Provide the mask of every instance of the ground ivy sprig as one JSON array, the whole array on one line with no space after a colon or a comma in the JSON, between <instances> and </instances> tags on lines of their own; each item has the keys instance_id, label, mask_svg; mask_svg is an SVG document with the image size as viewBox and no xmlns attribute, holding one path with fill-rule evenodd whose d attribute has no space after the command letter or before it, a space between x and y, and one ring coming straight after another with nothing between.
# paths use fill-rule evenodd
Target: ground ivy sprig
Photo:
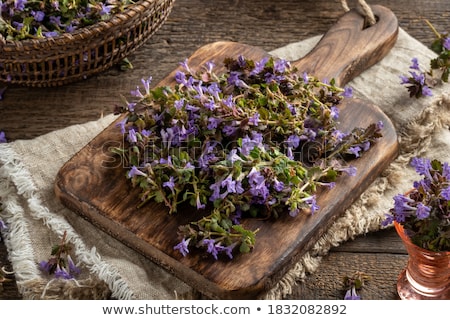
<instances>
[{"instance_id":1,"label":"ground ivy sprig","mask_svg":"<svg viewBox=\"0 0 450 320\"><path fill-rule=\"evenodd\" d=\"M241 222L248 218L262 218L269 221L285 214L294 217L301 213L313 214L320 210L316 196L318 190L333 187L339 175L356 175L356 169L347 161L360 157L381 137L382 123L375 123L365 128L356 128L349 133L338 130L339 105L343 99L349 97L351 89L337 87L333 80L325 82L297 70L283 59L266 58L256 61L240 56L236 59L224 59L225 70L220 73L211 61L194 71L185 60L175 74L175 86L150 88L152 78L143 79L133 92L134 102L124 101L117 111L127 115L118 125L124 136L124 147L112 150L120 155L126 168L126 176L133 186L141 190L140 198L141 206L150 200L165 204L170 214L184 214L179 208L188 205L198 210L199 219L179 228L180 242L173 247L184 256L195 248L204 250L217 260L221 255L232 258L235 252L250 252L255 244L258 230L247 230Z\"/></svg>"},{"instance_id":2,"label":"ground ivy sprig","mask_svg":"<svg viewBox=\"0 0 450 320\"><path fill-rule=\"evenodd\" d=\"M40 268L45 272L50 275L52 275L56 278L67 279L72 279L79 275L81 271L72 259L70 253L72 249L71 244L67 242L67 234L65 231L63 235L59 244L53 246L51 252L51 257L47 260L41 261L39 264Z\"/></svg>"},{"instance_id":3,"label":"ground ivy sprig","mask_svg":"<svg viewBox=\"0 0 450 320\"><path fill-rule=\"evenodd\" d=\"M405 85L411 97L419 98L428 96L432 96L432 88L436 86L439 82L448 82L450 71L450 38L447 33L439 33L433 25L427 20L425 21L435 34L436 38L433 42L430 47L439 56L429 61L429 69L424 69L420 67L419 62L417 58L412 58L410 68L409 75L400 75L401 85Z\"/></svg>"}]
</instances>

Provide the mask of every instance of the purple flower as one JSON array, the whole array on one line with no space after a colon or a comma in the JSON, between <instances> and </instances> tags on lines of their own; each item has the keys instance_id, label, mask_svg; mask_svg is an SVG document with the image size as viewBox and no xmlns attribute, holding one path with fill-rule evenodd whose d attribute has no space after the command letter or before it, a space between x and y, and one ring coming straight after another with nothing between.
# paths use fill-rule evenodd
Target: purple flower
<instances>
[{"instance_id":1,"label":"purple flower","mask_svg":"<svg viewBox=\"0 0 450 320\"><path fill-rule=\"evenodd\" d=\"M411 161L411 165L415 170L418 173L432 180L431 173L430 174L431 166L431 162L430 160L426 158L422 158L414 157Z\"/></svg>"},{"instance_id":2,"label":"purple flower","mask_svg":"<svg viewBox=\"0 0 450 320\"><path fill-rule=\"evenodd\" d=\"M308 74L305 72L303 72L302 77L304 83L306 84L310 83L309 82Z\"/></svg>"},{"instance_id":3,"label":"purple flower","mask_svg":"<svg viewBox=\"0 0 450 320\"><path fill-rule=\"evenodd\" d=\"M210 190L214 191L213 192L209 199L212 203L213 202L218 199L219 199L220 195L220 193L221 181L219 181L215 183L210 185Z\"/></svg>"},{"instance_id":4,"label":"purple flower","mask_svg":"<svg viewBox=\"0 0 450 320\"><path fill-rule=\"evenodd\" d=\"M151 76L146 79L141 79L141 81L144 86L145 92L147 95L150 94L150 86L152 79L152 77Z\"/></svg>"},{"instance_id":5,"label":"purple flower","mask_svg":"<svg viewBox=\"0 0 450 320\"><path fill-rule=\"evenodd\" d=\"M336 120L337 119L339 118L339 110L336 106L332 106L330 109L331 113L332 114L330 114L332 118Z\"/></svg>"},{"instance_id":6,"label":"purple flower","mask_svg":"<svg viewBox=\"0 0 450 320\"><path fill-rule=\"evenodd\" d=\"M348 166L350 167L342 167L337 170L347 173L350 176L355 176L357 172L357 171L356 167L352 166Z\"/></svg>"},{"instance_id":7,"label":"purple flower","mask_svg":"<svg viewBox=\"0 0 450 320\"><path fill-rule=\"evenodd\" d=\"M427 86L423 86L422 89L422 95L425 96L433 96L432 90Z\"/></svg>"},{"instance_id":8,"label":"purple flower","mask_svg":"<svg viewBox=\"0 0 450 320\"><path fill-rule=\"evenodd\" d=\"M31 11L31 13L34 18L36 22L40 22L44 20L45 16L45 13L42 11Z\"/></svg>"},{"instance_id":9,"label":"purple flower","mask_svg":"<svg viewBox=\"0 0 450 320\"><path fill-rule=\"evenodd\" d=\"M446 37L443 42L443 46L446 50L450 50L450 37Z\"/></svg>"},{"instance_id":10,"label":"purple flower","mask_svg":"<svg viewBox=\"0 0 450 320\"><path fill-rule=\"evenodd\" d=\"M417 70L421 71L420 70L420 68L418 60L415 56L414 58L411 59L411 64L410 69Z\"/></svg>"},{"instance_id":11,"label":"purple flower","mask_svg":"<svg viewBox=\"0 0 450 320\"><path fill-rule=\"evenodd\" d=\"M231 162L232 164L237 161L243 161L243 159L239 156L237 154L237 149L231 149L227 157L227 160Z\"/></svg>"},{"instance_id":12,"label":"purple flower","mask_svg":"<svg viewBox=\"0 0 450 320\"><path fill-rule=\"evenodd\" d=\"M263 71L265 67L265 66L269 59L268 57L264 57L259 61L255 62L255 67L250 73L250 75L256 75Z\"/></svg>"},{"instance_id":13,"label":"purple flower","mask_svg":"<svg viewBox=\"0 0 450 320\"><path fill-rule=\"evenodd\" d=\"M38 264L40 268L40 269L49 274L50 273L53 266L53 264L48 261L44 261L46 260L39 262L39 264Z\"/></svg>"},{"instance_id":14,"label":"purple flower","mask_svg":"<svg viewBox=\"0 0 450 320\"><path fill-rule=\"evenodd\" d=\"M414 202L413 200L406 196L402 194L399 194L393 197L394 201L394 205L395 221L401 223L405 221L406 217L410 216L416 209L408 204Z\"/></svg>"},{"instance_id":15,"label":"purple flower","mask_svg":"<svg viewBox=\"0 0 450 320\"><path fill-rule=\"evenodd\" d=\"M287 144L289 148L297 148L299 146L300 142L300 137L297 135L290 135L287 140L286 143Z\"/></svg>"},{"instance_id":16,"label":"purple flower","mask_svg":"<svg viewBox=\"0 0 450 320\"><path fill-rule=\"evenodd\" d=\"M169 188L173 193L174 191L175 184L174 181L174 177L172 176L170 176L169 180L163 183L162 186L165 187Z\"/></svg>"},{"instance_id":17,"label":"purple flower","mask_svg":"<svg viewBox=\"0 0 450 320\"><path fill-rule=\"evenodd\" d=\"M128 173L128 177L131 178L137 176L147 176L147 174L140 170L135 166L132 166L132 167Z\"/></svg>"},{"instance_id":18,"label":"purple flower","mask_svg":"<svg viewBox=\"0 0 450 320\"><path fill-rule=\"evenodd\" d=\"M445 200L450 201L450 186L446 188L441 191L441 195Z\"/></svg>"},{"instance_id":19,"label":"purple flower","mask_svg":"<svg viewBox=\"0 0 450 320\"><path fill-rule=\"evenodd\" d=\"M175 77L175 81L180 84L186 84L186 74L184 72L177 70L179 71L176 71Z\"/></svg>"},{"instance_id":20,"label":"purple flower","mask_svg":"<svg viewBox=\"0 0 450 320\"><path fill-rule=\"evenodd\" d=\"M450 180L450 166L448 162L445 162L443 165L442 172L442 176L446 178L448 180Z\"/></svg>"},{"instance_id":21,"label":"purple flower","mask_svg":"<svg viewBox=\"0 0 450 320\"><path fill-rule=\"evenodd\" d=\"M106 15L110 14L111 10L115 7L112 5L106 5L103 3L99 4L101 5L101 9L99 13L101 15Z\"/></svg>"},{"instance_id":22,"label":"purple flower","mask_svg":"<svg viewBox=\"0 0 450 320\"><path fill-rule=\"evenodd\" d=\"M74 277L68 272L63 268L62 268L58 265L56 269L54 274L55 278L68 279L73 279Z\"/></svg>"},{"instance_id":23,"label":"purple flower","mask_svg":"<svg viewBox=\"0 0 450 320\"><path fill-rule=\"evenodd\" d=\"M409 77L408 77L404 75L400 75L399 78L400 76L400 84L409 84L410 82L410 81Z\"/></svg>"},{"instance_id":24,"label":"purple flower","mask_svg":"<svg viewBox=\"0 0 450 320\"><path fill-rule=\"evenodd\" d=\"M75 264L70 255L68 255L67 258L68 265L69 271L71 275L78 275L82 272L81 271Z\"/></svg>"},{"instance_id":25,"label":"purple flower","mask_svg":"<svg viewBox=\"0 0 450 320\"><path fill-rule=\"evenodd\" d=\"M188 239L182 239L182 241L172 248L175 250L177 250L185 257L189 252L189 248L188 250L189 243L191 239L190 238Z\"/></svg>"},{"instance_id":26,"label":"purple flower","mask_svg":"<svg viewBox=\"0 0 450 320\"><path fill-rule=\"evenodd\" d=\"M247 176L250 186L250 192L255 198L255 202L258 203L264 203L267 198L269 195L269 191L266 185L265 177L254 167L253 167Z\"/></svg>"},{"instance_id":27,"label":"purple flower","mask_svg":"<svg viewBox=\"0 0 450 320\"><path fill-rule=\"evenodd\" d=\"M221 251L225 253L230 259L234 259L233 258L232 252L235 246L235 244L232 244L232 245L224 247L221 247Z\"/></svg>"},{"instance_id":28,"label":"purple flower","mask_svg":"<svg viewBox=\"0 0 450 320\"><path fill-rule=\"evenodd\" d=\"M297 208L293 209L290 209L289 214L291 217L296 217L298 214L300 210Z\"/></svg>"},{"instance_id":29,"label":"purple flower","mask_svg":"<svg viewBox=\"0 0 450 320\"><path fill-rule=\"evenodd\" d=\"M61 17L59 16L50 16L49 20L51 24L55 24L53 25L60 27L62 26L61 20Z\"/></svg>"},{"instance_id":30,"label":"purple flower","mask_svg":"<svg viewBox=\"0 0 450 320\"><path fill-rule=\"evenodd\" d=\"M310 206L311 214L314 214L318 209L319 211L319 206L317 204L316 199L316 195L315 195L305 198L305 203L306 203Z\"/></svg>"},{"instance_id":31,"label":"purple flower","mask_svg":"<svg viewBox=\"0 0 450 320\"><path fill-rule=\"evenodd\" d=\"M353 146L348 149L348 150L350 153L355 155L355 157L360 157L360 152L363 150L358 146Z\"/></svg>"},{"instance_id":32,"label":"purple flower","mask_svg":"<svg viewBox=\"0 0 450 320\"><path fill-rule=\"evenodd\" d=\"M275 191L280 192L284 189L285 186L283 182L278 180L279 179L274 179L273 188L274 186Z\"/></svg>"},{"instance_id":33,"label":"purple flower","mask_svg":"<svg viewBox=\"0 0 450 320\"><path fill-rule=\"evenodd\" d=\"M257 112L255 112L249 119L249 124L256 126L257 126L259 122L260 114Z\"/></svg>"},{"instance_id":34,"label":"purple flower","mask_svg":"<svg viewBox=\"0 0 450 320\"><path fill-rule=\"evenodd\" d=\"M288 69L290 68L290 62L286 61L288 60L281 59L277 59L279 60L275 60L274 65L274 71L278 73L283 73Z\"/></svg>"},{"instance_id":35,"label":"purple flower","mask_svg":"<svg viewBox=\"0 0 450 320\"><path fill-rule=\"evenodd\" d=\"M189 74L192 74L191 70L188 65L188 60L187 58L182 62L180 62L180 66L184 68Z\"/></svg>"},{"instance_id":36,"label":"purple flower","mask_svg":"<svg viewBox=\"0 0 450 320\"><path fill-rule=\"evenodd\" d=\"M223 132L226 136L230 136L234 135L237 131L238 128L232 125L225 125L222 130Z\"/></svg>"},{"instance_id":37,"label":"purple flower","mask_svg":"<svg viewBox=\"0 0 450 320\"><path fill-rule=\"evenodd\" d=\"M14 8L19 11L23 11L25 8L25 6L27 2L27 0L14 0Z\"/></svg>"},{"instance_id":38,"label":"purple flower","mask_svg":"<svg viewBox=\"0 0 450 320\"><path fill-rule=\"evenodd\" d=\"M386 213L385 218L381 223L381 225L385 227L392 224L395 220L395 217L394 216L390 214L387 214Z\"/></svg>"},{"instance_id":39,"label":"purple flower","mask_svg":"<svg viewBox=\"0 0 450 320\"><path fill-rule=\"evenodd\" d=\"M130 93L133 97L142 98L144 98L144 96L140 91L140 89L138 85L135 90L131 90Z\"/></svg>"},{"instance_id":40,"label":"purple flower","mask_svg":"<svg viewBox=\"0 0 450 320\"><path fill-rule=\"evenodd\" d=\"M353 89L350 87L345 87L344 89L344 93L343 91L342 96L346 97L347 98L351 98L353 95Z\"/></svg>"},{"instance_id":41,"label":"purple flower","mask_svg":"<svg viewBox=\"0 0 450 320\"><path fill-rule=\"evenodd\" d=\"M3 220L0 219L0 231L3 230L8 229L7 225L5 224Z\"/></svg>"},{"instance_id":42,"label":"purple flower","mask_svg":"<svg viewBox=\"0 0 450 320\"><path fill-rule=\"evenodd\" d=\"M346 293L344 297L344 300L361 300L360 296L357 295L356 290L354 286L352 286L352 288L346 291Z\"/></svg>"},{"instance_id":43,"label":"purple flower","mask_svg":"<svg viewBox=\"0 0 450 320\"><path fill-rule=\"evenodd\" d=\"M416 215L419 220L422 220L428 218L430 214L431 210L431 208L427 206L422 203L419 203L417 206Z\"/></svg>"},{"instance_id":44,"label":"purple flower","mask_svg":"<svg viewBox=\"0 0 450 320\"><path fill-rule=\"evenodd\" d=\"M48 32L43 32L44 37L49 38L55 37L59 35L60 34L56 31L52 31Z\"/></svg>"},{"instance_id":45,"label":"purple flower","mask_svg":"<svg viewBox=\"0 0 450 320\"><path fill-rule=\"evenodd\" d=\"M236 181L233 180L231 175L230 175L220 183L222 188L226 188L226 192L231 193L235 193L236 191ZM224 198L223 196L222 198Z\"/></svg>"},{"instance_id":46,"label":"purple flower","mask_svg":"<svg viewBox=\"0 0 450 320\"><path fill-rule=\"evenodd\" d=\"M7 141L5 133L2 131L0 131L0 143L7 143Z\"/></svg>"},{"instance_id":47,"label":"purple flower","mask_svg":"<svg viewBox=\"0 0 450 320\"><path fill-rule=\"evenodd\" d=\"M196 199L196 206L198 210L203 209L205 208L205 204L203 204L201 203L199 194L197 194Z\"/></svg>"},{"instance_id":48,"label":"purple flower","mask_svg":"<svg viewBox=\"0 0 450 320\"><path fill-rule=\"evenodd\" d=\"M131 143L137 143L137 135L136 131L132 128L131 128L128 133L128 141Z\"/></svg>"},{"instance_id":49,"label":"purple flower","mask_svg":"<svg viewBox=\"0 0 450 320\"><path fill-rule=\"evenodd\" d=\"M211 239L203 239L201 243L207 246L207 252L211 254L217 261L218 257L218 248L216 247L215 240Z\"/></svg>"}]
</instances>

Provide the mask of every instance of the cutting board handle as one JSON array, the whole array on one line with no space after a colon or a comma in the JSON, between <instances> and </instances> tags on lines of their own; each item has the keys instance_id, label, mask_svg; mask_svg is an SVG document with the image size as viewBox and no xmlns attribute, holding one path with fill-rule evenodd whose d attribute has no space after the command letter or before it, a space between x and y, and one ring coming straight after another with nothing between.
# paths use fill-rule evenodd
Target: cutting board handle
<instances>
[{"instance_id":1,"label":"cutting board handle","mask_svg":"<svg viewBox=\"0 0 450 320\"><path fill-rule=\"evenodd\" d=\"M382 6L376 5L371 7L377 20L376 24L365 27L365 17L355 9L349 11L342 16L324 35L315 47L304 57L291 63L297 67L300 72L305 72L322 80L335 78L337 86L343 86L364 71L385 57L385 56L395 44L398 34L398 22L394 13L390 10Z\"/></svg>"}]
</instances>

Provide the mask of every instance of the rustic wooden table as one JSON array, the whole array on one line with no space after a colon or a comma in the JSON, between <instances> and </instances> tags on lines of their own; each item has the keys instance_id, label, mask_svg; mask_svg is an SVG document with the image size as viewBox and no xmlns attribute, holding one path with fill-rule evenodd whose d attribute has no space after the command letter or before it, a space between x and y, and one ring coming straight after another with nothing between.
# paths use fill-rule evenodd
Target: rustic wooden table
<instances>
[{"instance_id":1,"label":"rustic wooden table","mask_svg":"<svg viewBox=\"0 0 450 320\"><path fill-rule=\"evenodd\" d=\"M138 84L141 78L152 75L155 84L176 67L179 63L204 44L221 40L230 40L261 47L267 51L326 32L343 12L340 1L334 0L280 0L276 1L262 0L245 1L235 0L176 0L171 14L161 29L141 48L128 58L135 68L124 73L114 68L87 80L57 88L32 88L9 86L0 102L0 130L5 132L8 140L30 139L54 130L96 119L111 112L121 93L127 95ZM398 299L395 286L398 274L405 265L408 256L394 230L385 230L359 237L336 248L323 258L317 271L295 287L288 299L343 299L342 277L360 271L370 275L371 279L362 291L362 299ZM422 19L429 19L439 31L450 31L450 6L447 0L368 0L368 4L378 4L390 8L397 16L400 26L421 42L428 46L435 36ZM15 281L3 283L0 293L0 299L21 299ZM4 244L0 241L0 265L9 268L8 255ZM350 7L356 6L357 1L347 1Z\"/></svg>"}]
</instances>

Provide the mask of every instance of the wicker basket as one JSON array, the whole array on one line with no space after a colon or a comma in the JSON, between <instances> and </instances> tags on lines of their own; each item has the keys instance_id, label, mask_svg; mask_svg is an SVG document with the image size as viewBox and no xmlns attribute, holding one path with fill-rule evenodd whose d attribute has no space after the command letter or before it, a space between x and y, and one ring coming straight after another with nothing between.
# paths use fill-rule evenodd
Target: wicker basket
<instances>
[{"instance_id":1,"label":"wicker basket","mask_svg":"<svg viewBox=\"0 0 450 320\"><path fill-rule=\"evenodd\" d=\"M59 86L83 79L105 70L118 63L143 44L162 26L171 11L175 0L141 0L121 13L115 15L110 19L79 30L71 34L63 34L58 37L34 40L8 41L0 45L0 82L36 87Z\"/></svg>"}]
</instances>

